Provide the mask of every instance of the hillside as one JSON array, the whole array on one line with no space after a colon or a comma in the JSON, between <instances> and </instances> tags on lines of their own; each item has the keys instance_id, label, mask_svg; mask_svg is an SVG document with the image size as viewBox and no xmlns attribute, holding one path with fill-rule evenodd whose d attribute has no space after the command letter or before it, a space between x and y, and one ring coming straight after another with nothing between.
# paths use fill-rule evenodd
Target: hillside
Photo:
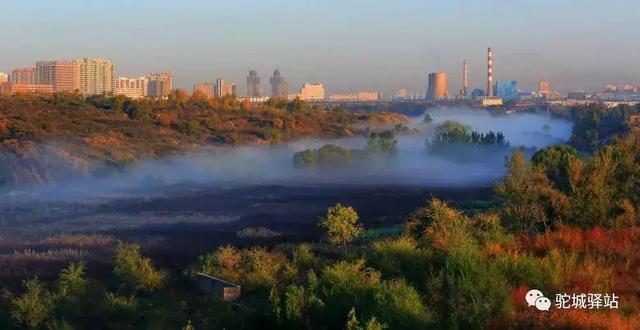
<instances>
[{"instance_id":1,"label":"hillside","mask_svg":"<svg viewBox=\"0 0 640 330\"><path fill-rule=\"evenodd\" d=\"M389 125L411 121L408 117L395 114L365 114L349 113L339 109L328 110L299 101L259 104L241 103L232 98L210 99L198 95L190 96L178 90L166 100L130 100L124 97L94 97L86 99L75 94L58 94L51 96L34 96L22 95L0 98L0 174L10 181L31 182L49 181L79 172L83 173L123 167L140 159L158 159L192 150L242 144L273 145L303 137L347 137L359 134L373 127Z\"/></svg>"}]
</instances>

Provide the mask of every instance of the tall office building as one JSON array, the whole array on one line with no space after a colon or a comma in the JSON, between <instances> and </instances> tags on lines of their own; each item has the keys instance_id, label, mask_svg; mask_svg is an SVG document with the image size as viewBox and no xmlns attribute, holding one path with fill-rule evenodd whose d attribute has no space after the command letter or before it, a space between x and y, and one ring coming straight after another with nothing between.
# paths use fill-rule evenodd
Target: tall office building
<instances>
[{"instance_id":1,"label":"tall office building","mask_svg":"<svg viewBox=\"0 0 640 330\"><path fill-rule=\"evenodd\" d=\"M284 77L281 76L279 70L275 70L272 77L270 78L271 90L271 98L285 99L286 100L288 96L288 85Z\"/></svg>"},{"instance_id":2,"label":"tall office building","mask_svg":"<svg viewBox=\"0 0 640 330\"><path fill-rule=\"evenodd\" d=\"M115 82L114 95L124 95L130 98L142 98L147 96L148 85L148 81L146 77L131 78L123 77L119 77Z\"/></svg>"},{"instance_id":3,"label":"tall office building","mask_svg":"<svg viewBox=\"0 0 640 330\"><path fill-rule=\"evenodd\" d=\"M147 77L148 83L148 87L147 96L155 98L163 98L168 96L172 90L173 76L169 71L164 73L150 73Z\"/></svg>"},{"instance_id":4,"label":"tall office building","mask_svg":"<svg viewBox=\"0 0 640 330\"><path fill-rule=\"evenodd\" d=\"M17 68L12 71L11 81L16 84L29 85L37 85L37 67L23 67L21 68Z\"/></svg>"},{"instance_id":5,"label":"tall office building","mask_svg":"<svg viewBox=\"0 0 640 330\"><path fill-rule=\"evenodd\" d=\"M505 80L503 81L498 81L495 87L496 91L496 95L506 101L513 101L518 99L518 93L517 82L513 80Z\"/></svg>"},{"instance_id":6,"label":"tall office building","mask_svg":"<svg viewBox=\"0 0 640 330\"><path fill-rule=\"evenodd\" d=\"M299 96L301 100L310 101L320 101L325 99L325 89L323 83L313 84L305 83L300 91Z\"/></svg>"},{"instance_id":7,"label":"tall office building","mask_svg":"<svg viewBox=\"0 0 640 330\"><path fill-rule=\"evenodd\" d=\"M3 72L0 72L0 83L7 82L9 82L9 75Z\"/></svg>"},{"instance_id":8,"label":"tall office building","mask_svg":"<svg viewBox=\"0 0 640 330\"><path fill-rule=\"evenodd\" d=\"M493 97L493 54L492 49L493 48L489 47L487 53L487 85L486 96L489 97Z\"/></svg>"},{"instance_id":9,"label":"tall office building","mask_svg":"<svg viewBox=\"0 0 640 330\"><path fill-rule=\"evenodd\" d=\"M448 98L447 75L446 73L438 72L436 73L430 73L428 76L428 83L427 94L426 98L429 100L443 100Z\"/></svg>"},{"instance_id":10,"label":"tall office building","mask_svg":"<svg viewBox=\"0 0 640 330\"><path fill-rule=\"evenodd\" d=\"M247 96L250 97L260 97L260 79L258 75L256 70L250 70L249 74L246 79L247 85Z\"/></svg>"},{"instance_id":11,"label":"tall office building","mask_svg":"<svg viewBox=\"0 0 640 330\"><path fill-rule=\"evenodd\" d=\"M115 68L111 61L99 58L85 58L80 61L80 90L82 94L86 96L93 95L106 95L113 94L115 90Z\"/></svg>"},{"instance_id":12,"label":"tall office building","mask_svg":"<svg viewBox=\"0 0 640 330\"><path fill-rule=\"evenodd\" d=\"M37 84L44 85L52 85L55 92L71 92L80 91L81 87L81 62L77 60L73 60L71 61L42 61L36 62L37 76Z\"/></svg>"}]
</instances>

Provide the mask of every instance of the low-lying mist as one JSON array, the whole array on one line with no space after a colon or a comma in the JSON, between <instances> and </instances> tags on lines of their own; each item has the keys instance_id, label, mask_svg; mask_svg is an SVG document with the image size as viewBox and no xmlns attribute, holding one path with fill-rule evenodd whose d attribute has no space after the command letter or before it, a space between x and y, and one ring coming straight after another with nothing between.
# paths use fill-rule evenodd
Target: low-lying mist
<instances>
[{"instance_id":1,"label":"low-lying mist","mask_svg":"<svg viewBox=\"0 0 640 330\"><path fill-rule=\"evenodd\" d=\"M398 155L392 159L369 159L355 162L347 168L316 169L294 168L292 158L294 153L311 148L318 148L326 144L333 144L352 149L362 148L366 142L366 137L359 137L343 139L309 139L296 141L273 147L228 147L215 152L199 152L172 158L142 162L121 173L106 177L95 177L85 176L56 184L17 186L3 195L4 202L36 200L86 200L110 198L122 198L130 196L143 197L164 192L162 188L179 186L186 190L191 185L219 186L262 185L397 185L451 187L490 185L504 174L504 161L514 147L539 148L565 141L570 137L572 122L551 118L542 114L519 113L495 117L482 110L455 108L439 108L428 111L433 119L432 124L423 124L423 116L414 118L409 127L418 129L420 133L395 135L398 141ZM435 127L447 120L456 120L479 132L503 131L512 148L498 150L494 148L478 146L481 152L475 152L472 158L453 155L434 154L425 148L425 140L433 137Z\"/></svg>"}]
</instances>

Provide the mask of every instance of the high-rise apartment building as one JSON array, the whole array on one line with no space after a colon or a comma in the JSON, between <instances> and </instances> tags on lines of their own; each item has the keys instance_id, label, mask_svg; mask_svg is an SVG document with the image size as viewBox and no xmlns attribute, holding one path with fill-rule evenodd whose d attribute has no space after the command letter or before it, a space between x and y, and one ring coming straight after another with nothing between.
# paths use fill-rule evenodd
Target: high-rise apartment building
<instances>
[{"instance_id":1,"label":"high-rise apartment building","mask_svg":"<svg viewBox=\"0 0 640 330\"><path fill-rule=\"evenodd\" d=\"M123 95L133 99L138 98L142 98L147 96L148 85L148 81L146 77L131 78L123 77L119 77L115 82L114 95Z\"/></svg>"},{"instance_id":2,"label":"high-rise apartment building","mask_svg":"<svg viewBox=\"0 0 640 330\"><path fill-rule=\"evenodd\" d=\"M258 75L256 70L250 70L249 74L246 79L247 85L247 96L250 97L260 97L260 79Z\"/></svg>"},{"instance_id":3,"label":"high-rise apartment building","mask_svg":"<svg viewBox=\"0 0 640 330\"><path fill-rule=\"evenodd\" d=\"M81 87L81 62L77 60L73 60L71 61L42 61L36 62L37 76L37 84L44 85L52 85L55 92L71 92L80 91Z\"/></svg>"},{"instance_id":4,"label":"high-rise apartment building","mask_svg":"<svg viewBox=\"0 0 640 330\"><path fill-rule=\"evenodd\" d=\"M37 85L37 67L23 67L21 68L17 68L12 71L11 81L16 84L25 85Z\"/></svg>"},{"instance_id":5,"label":"high-rise apartment building","mask_svg":"<svg viewBox=\"0 0 640 330\"><path fill-rule=\"evenodd\" d=\"M86 96L93 95L106 95L113 94L115 90L115 68L111 61L99 58L85 58L80 61L80 90L82 94Z\"/></svg>"},{"instance_id":6,"label":"high-rise apartment building","mask_svg":"<svg viewBox=\"0 0 640 330\"><path fill-rule=\"evenodd\" d=\"M271 90L271 97L279 99L287 99L288 95L288 85L284 77L281 76L279 70L275 70L272 77L270 78Z\"/></svg>"},{"instance_id":7,"label":"high-rise apartment building","mask_svg":"<svg viewBox=\"0 0 640 330\"><path fill-rule=\"evenodd\" d=\"M9 81L9 75L3 72L0 72L0 83L7 82Z\"/></svg>"},{"instance_id":8,"label":"high-rise apartment building","mask_svg":"<svg viewBox=\"0 0 640 330\"><path fill-rule=\"evenodd\" d=\"M148 91L147 96L155 98L163 98L168 96L172 89L173 78L172 73L167 72L163 73L151 73L147 76L148 82Z\"/></svg>"},{"instance_id":9,"label":"high-rise apartment building","mask_svg":"<svg viewBox=\"0 0 640 330\"><path fill-rule=\"evenodd\" d=\"M236 88L235 84L232 83L228 84L224 82L224 79L220 78L219 77L216 81L215 85L214 94L217 97L224 97L228 95L236 95Z\"/></svg>"},{"instance_id":10,"label":"high-rise apartment building","mask_svg":"<svg viewBox=\"0 0 640 330\"><path fill-rule=\"evenodd\" d=\"M447 75L446 73L438 72L436 73L430 73L428 76L428 83L427 94L426 98L429 100L443 100L448 98Z\"/></svg>"},{"instance_id":11,"label":"high-rise apartment building","mask_svg":"<svg viewBox=\"0 0 640 330\"><path fill-rule=\"evenodd\" d=\"M213 83L201 83L203 84L194 85L193 92L199 92L209 98L213 98L215 94L215 84Z\"/></svg>"},{"instance_id":12,"label":"high-rise apartment building","mask_svg":"<svg viewBox=\"0 0 640 330\"><path fill-rule=\"evenodd\" d=\"M323 83L313 84L305 83L300 91L299 96L301 100L310 101L320 101L325 99L325 89Z\"/></svg>"}]
</instances>

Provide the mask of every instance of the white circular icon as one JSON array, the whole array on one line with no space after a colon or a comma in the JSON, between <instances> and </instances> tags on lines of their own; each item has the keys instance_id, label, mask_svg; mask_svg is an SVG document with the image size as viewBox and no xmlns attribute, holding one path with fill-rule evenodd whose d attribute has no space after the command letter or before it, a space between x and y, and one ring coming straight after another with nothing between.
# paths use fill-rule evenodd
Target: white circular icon
<instances>
[{"instance_id":1,"label":"white circular icon","mask_svg":"<svg viewBox=\"0 0 640 330\"><path fill-rule=\"evenodd\" d=\"M543 311L549 311L549 310L551 306L551 302L548 298L544 297L540 297L535 301L535 305L538 310Z\"/></svg>"},{"instance_id":2,"label":"white circular icon","mask_svg":"<svg viewBox=\"0 0 640 330\"><path fill-rule=\"evenodd\" d=\"M525 297L525 299L528 304L528 306L535 306L536 304L536 300L541 297L544 297L543 293L540 291L536 289L531 289L533 290L528 291Z\"/></svg>"}]
</instances>

